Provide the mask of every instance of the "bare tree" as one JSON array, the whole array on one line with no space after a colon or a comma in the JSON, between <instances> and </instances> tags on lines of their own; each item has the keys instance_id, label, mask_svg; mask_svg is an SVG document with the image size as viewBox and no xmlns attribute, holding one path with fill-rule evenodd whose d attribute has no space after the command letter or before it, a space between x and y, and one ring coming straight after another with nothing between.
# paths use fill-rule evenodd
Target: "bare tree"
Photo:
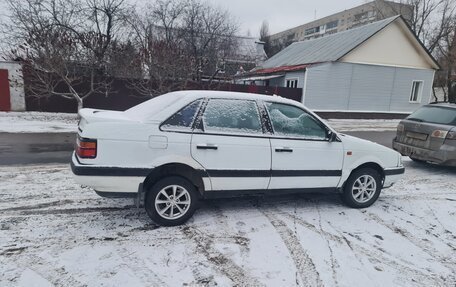
<instances>
[{"instance_id":1,"label":"bare tree","mask_svg":"<svg viewBox=\"0 0 456 287\"><path fill-rule=\"evenodd\" d=\"M442 87L444 94L445 100L456 104L456 80L454 77L454 73L456 70L456 19L453 19L454 22L452 31L448 34L439 42L437 55L442 68L436 75L435 85Z\"/></svg>"},{"instance_id":2,"label":"bare tree","mask_svg":"<svg viewBox=\"0 0 456 287\"><path fill-rule=\"evenodd\" d=\"M135 17L131 18L130 22L133 32L133 39L135 46L139 49L138 58L138 63L141 65L142 75L136 79L131 79L130 84L130 88L134 89L142 96L152 97L164 93L184 88L193 73L193 62L188 53L184 50L182 38L179 37L185 5L184 1L160 0L136 13Z\"/></svg>"},{"instance_id":3,"label":"bare tree","mask_svg":"<svg viewBox=\"0 0 456 287\"><path fill-rule=\"evenodd\" d=\"M378 0L372 3L376 8L378 15L383 18L394 15L403 15L411 29L432 54L438 46L441 40L451 32L451 26L453 19L455 16L455 0L400 0L395 2L391 1Z\"/></svg>"},{"instance_id":4,"label":"bare tree","mask_svg":"<svg viewBox=\"0 0 456 287\"><path fill-rule=\"evenodd\" d=\"M134 81L131 86L141 94L150 97L166 92L185 88L189 81L201 81L203 77L207 77L209 81L222 71L224 59L228 56L233 54L233 50L238 46L234 34L237 30L237 26L233 22L227 12L213 7L208 4L195 0L158 0L153 4L146 7L132 19L131 23L134 33L134 43L139 49L140 60L144 73L142 79Z\"/></svg>"},{"instance_id":5,"label":"bare tree","mask_svg":"<svg viewBox=\"0 0 456 287\"><path fill-rule=\"evenodd\" d=\"M112 43L125 20L127 10L123 0L88 0L84 2L76 0L7 0L11 14L8 28L12 45L16 48L12 50L11 57L23 58L26 77L26 88L29 93L37 97L47 97L54 95L76 100L79 109L83 107L84 100L96 92L106 92L109 88L109 74L107 62Z\"/></svg>"},{"instance_id":6,"label":"bare tree","mask_svg":"<svg viewBox=\"0 0 456 287\"><path fill-rule=\"evenodd\" d=\"M264 42L264 49L266 53L268 56L272 56L271 49L270 37L269 24L267 20L264 20L261 25L259 33L260 35L260 41Z\"/></svg>"},{"instance_id":7,"label":"bare tree","mask_svg":"<svg viewBox=\"0 0 456 287\"><path fill-rule=\"evenodd\" d=\"M219 9L197 0L187 0L184 12L180 32L180 36L184 40L185 49L189 52L191 57L195 64L193 76L195 81L201 81L203 74L212 74L211 79L222 69L216 67L220 62L236 48L236 42L235 35L238 30L238 26L231 17L228 11Z\"/></svg>"}]
</instances>

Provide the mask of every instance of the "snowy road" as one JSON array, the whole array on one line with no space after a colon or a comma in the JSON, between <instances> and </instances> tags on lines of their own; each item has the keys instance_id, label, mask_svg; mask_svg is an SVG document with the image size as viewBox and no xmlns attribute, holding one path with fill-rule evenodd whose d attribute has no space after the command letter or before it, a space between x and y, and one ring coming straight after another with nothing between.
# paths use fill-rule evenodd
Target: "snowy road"
<instances>
[{"instance_id":1,"label":"snowy road","mask_svg":"<svg viewBox=\"0 0 456 287\"><path fill-rule=\"evenodd\" d=\"M0 167L0 286L206 286L263 286L456 286L456 170L419 164L406 160L406 175L396 186L383 192L378 202L370 208L362 210L348 209L335 195L309 195L251 199L206 201L187 225L173 228L158 228L151 223L143 210L137 211L129 200L116 200L100 198L88 189L81 188L73 183L68 166L54 165L19 167Z\"/></svg>"}]
</instances>

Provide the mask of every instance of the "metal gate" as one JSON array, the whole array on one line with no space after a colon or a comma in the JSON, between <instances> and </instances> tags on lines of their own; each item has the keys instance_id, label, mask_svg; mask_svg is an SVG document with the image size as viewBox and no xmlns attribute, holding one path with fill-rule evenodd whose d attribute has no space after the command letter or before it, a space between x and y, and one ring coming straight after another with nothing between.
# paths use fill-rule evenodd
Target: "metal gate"
<instances>
[{"instance_id":1,"label":"metal gate","mask_svg":"<svg viewBox=\"0 0 456 287\"><path fill-rule=\"evenodd\" d=\"M0 111L11 111L10 89L10 87L8 77L8 70L2 69L0 69Z\"/></svg>"}]
</instances>

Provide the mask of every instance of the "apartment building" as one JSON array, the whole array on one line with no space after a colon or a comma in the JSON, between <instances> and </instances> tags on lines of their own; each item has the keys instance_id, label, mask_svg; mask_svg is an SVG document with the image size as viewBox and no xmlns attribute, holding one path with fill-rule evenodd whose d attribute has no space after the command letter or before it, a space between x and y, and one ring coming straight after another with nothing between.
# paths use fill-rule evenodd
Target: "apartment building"
<instances>
[{"instance_id":1,"label":"apartment building","mask_svg":"<svg viewBox=\"0 0 456 287\"><path fill-rule=\"evenodd\" d=\"M413 16L413 6L391 1L377 0L358 6L299 26L271 35L270 40L271 46L273 51L277 52L294 42L308 40L343 31L401 14L405 21L409 23Z\"/></svg>"}]
</instances>

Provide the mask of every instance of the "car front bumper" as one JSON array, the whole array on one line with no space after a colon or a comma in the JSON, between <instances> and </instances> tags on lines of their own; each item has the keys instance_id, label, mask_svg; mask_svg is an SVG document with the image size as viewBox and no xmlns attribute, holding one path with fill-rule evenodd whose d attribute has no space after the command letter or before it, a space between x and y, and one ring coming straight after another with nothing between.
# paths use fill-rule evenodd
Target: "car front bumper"
<instances>
[{"instance_id":1,"label":"car front bumper","mask_svg":"<svg viewBox=\"0 0 456 287\"><path fill-rule=\"evenodd\" d=\"M405 172L405 168L402 166L394 168L389 168L384 170L385 177L383 185L383 188L387 188L392 186L395 183L402 177Z\"/></svg>"},{"instance_id":2,"label":"car front bumper","mask_svg":"<svg viewBox=\"0 0 456 287\"><path fill-rule=\"evenodd\" d=\"M456 146L445 144L442 145L439 150L433 150L425 149L404 144L393 140L393 149L405 156L409 156L419 160L428 161L434 163L443 165L456 166Z\"/></svg>"}]
</instances>

